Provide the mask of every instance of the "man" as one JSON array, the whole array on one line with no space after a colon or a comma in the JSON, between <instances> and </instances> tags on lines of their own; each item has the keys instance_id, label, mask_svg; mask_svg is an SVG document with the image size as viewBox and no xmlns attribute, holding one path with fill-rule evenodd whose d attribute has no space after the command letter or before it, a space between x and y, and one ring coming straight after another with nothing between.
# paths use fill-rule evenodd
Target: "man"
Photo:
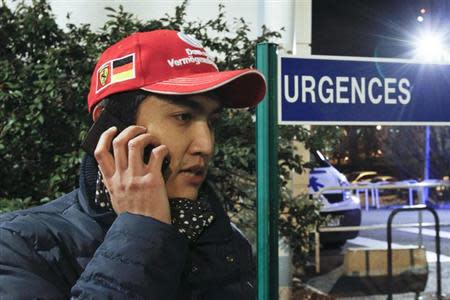
<instances>
[{"instance_id":1,"label":"man","mask_svg":"<svg viewBox=\"0 0 450 300\"><path fill-rule=\"evenodd\" d=\"M113 115L127 126L120 133L116 125L102 132L93 156L87 154L83 159L80 175L80 188L43 206L0 216L0 299L255 299L255 277L250 246L245 238L230 222L219 202L204 191L209 187L204 183L208 165L214 153L214 121L218 118L223 107L246 107L256 105L265 95L265 82L261 74L251 69L220 72L200 44L191 37L172 30L159 30L151 32L136 33L108 48L101 56L93 72L87 105L95 123L106 113ZM152 148L148 163L143 157L147 146ZM164 167L164 158L170 162Z\"/></svg>"}]
</instances>

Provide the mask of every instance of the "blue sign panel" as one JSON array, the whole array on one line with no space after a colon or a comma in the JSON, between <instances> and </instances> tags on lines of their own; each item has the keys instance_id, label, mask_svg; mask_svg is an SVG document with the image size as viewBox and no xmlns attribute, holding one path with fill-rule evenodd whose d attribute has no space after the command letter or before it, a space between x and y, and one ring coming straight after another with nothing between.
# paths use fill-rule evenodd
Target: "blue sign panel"
<instances>
[{"instance_id":1,"label":"blue sign panel","mask_svg":"<svg viewBox=\"0 0 450 300\"><path fill-rule=\"evenodd\" d=\"M313 124L386 125L450 125L450 64L420 64L405 60L318 56L303 57L281 56L279 60L279 124Z\"/></svg>"}]
</instances>

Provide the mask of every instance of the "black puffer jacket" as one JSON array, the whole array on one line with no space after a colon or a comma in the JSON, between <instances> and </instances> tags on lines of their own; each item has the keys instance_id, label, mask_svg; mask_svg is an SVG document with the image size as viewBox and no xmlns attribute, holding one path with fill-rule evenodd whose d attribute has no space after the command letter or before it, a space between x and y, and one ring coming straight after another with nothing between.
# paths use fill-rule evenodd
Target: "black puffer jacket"
<instances>
[{"instance_id":1,"label":"black puffer jacket","mask_svg":"<svg viewBox=\"0 0 450 300\"><path fill-rule=\"evenodd\" d=\"M223 300L255 299L254 271L249 243L236 228L232 226L220 203L214 200L209 201L217 219L205 231L193 247L171 226L148 217L127 213L117 216L113 213L97 213L91 204L95 190L97 167L93 158L86 156L82 164L79 189L45 205L0 216L0 299L162 299L194 299Z\"/></svg>"}]
</instances>

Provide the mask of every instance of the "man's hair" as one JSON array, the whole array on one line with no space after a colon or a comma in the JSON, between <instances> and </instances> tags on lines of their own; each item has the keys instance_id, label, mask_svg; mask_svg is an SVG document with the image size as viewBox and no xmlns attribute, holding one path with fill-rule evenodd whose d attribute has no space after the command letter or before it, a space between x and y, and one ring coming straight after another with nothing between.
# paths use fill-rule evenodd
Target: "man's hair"
<instances>
[{"instance_id":1,"label":"man's hair","mask_svg":"<svg viewBox=\"0 0 450 300\"><path fill-rule=\"evenodd\" d=\"M157 94L150 92L142 90L133 90L135 91L130 91L118 93L112 95L100 101L96 106L103 106L110 113L124 123L124 125L128 126L136 124L137 112L140 104L148 97L152 95L157 95L159 98L169 102L176 102L180 100L185 95L169 95ZM220 97L218 92L213 90L202 94L213 99L219 99Z\"/></svg>"},{"instance_id":2,"label":"man's hair","mask_svg":"<svg viewBox=\"0 0 450 300\"><path fill-rule=\"evenodd\" d=\"M112 95L100 101L96 106L103 106L106 110L113 115L121 121L127 126L132 125L136 123L136 117L139 106L148 96L152 95L152 93L146 91L140 90L133 90L135 91L130 91L118 93Z\"/></svg>"}]
</instances>

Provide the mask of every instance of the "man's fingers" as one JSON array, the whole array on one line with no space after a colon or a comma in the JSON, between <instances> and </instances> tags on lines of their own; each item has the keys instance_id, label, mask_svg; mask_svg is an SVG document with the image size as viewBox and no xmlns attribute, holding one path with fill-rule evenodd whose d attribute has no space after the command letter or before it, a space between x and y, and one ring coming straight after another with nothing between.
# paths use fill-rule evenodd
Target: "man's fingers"
<instances>
[{"instance_id":1,"label":"man's fingers","mask_svg":"<svg viewBox=\"0 0 450 300\"><path fill-rule=\"evenodd\" d=\"M143 160L144 150L147 146L153 148L160 145L160 140L156 137L149 134L142 134L132 139L128 144L128 160L129 164L128 168L135 172L139 172L146 167L146 165Z\"/></svg>"},{"instance_id":2,"label":"man's fingers","mask_svg":"<svg viewBox=\"0 0 450 300\"><path fill-rule=\"evenodd\" d=\"M117 127L112 127L102 133L100 137L97 145L94 152L94 155L98 163L100 169L103 175L104 176L109 177L114 174L115 168L114 159L110 151L111 147L111 143L113 139L117 132Z\"/></svg>"},{"instance_id":3,"label":"man's fingers","mask_svg":"<svg viewBox=\"0 0 450 300\"><path fill-rule=\"evenodd\" d=\"M160 146L154 148L151 152L150 160L148 164L148 167L151 173L157 174L157 172L161 172L163 161L166 156L168 156L169 152L168 148L164 145L160 145Z\"/></svg>"},{"instance_id":4,"label":"man's fingers","mask_svg":"<svg viewBox=\"0 0 450 300\"><path fill-rule=\"evenodd\" d=\"M113 141L113 148L116 170L125 171L128 167L128 144L130 140L143 133L147 130L145 127L139 126L129 126L120 133Z\"/></svg>"}]
</instances>

